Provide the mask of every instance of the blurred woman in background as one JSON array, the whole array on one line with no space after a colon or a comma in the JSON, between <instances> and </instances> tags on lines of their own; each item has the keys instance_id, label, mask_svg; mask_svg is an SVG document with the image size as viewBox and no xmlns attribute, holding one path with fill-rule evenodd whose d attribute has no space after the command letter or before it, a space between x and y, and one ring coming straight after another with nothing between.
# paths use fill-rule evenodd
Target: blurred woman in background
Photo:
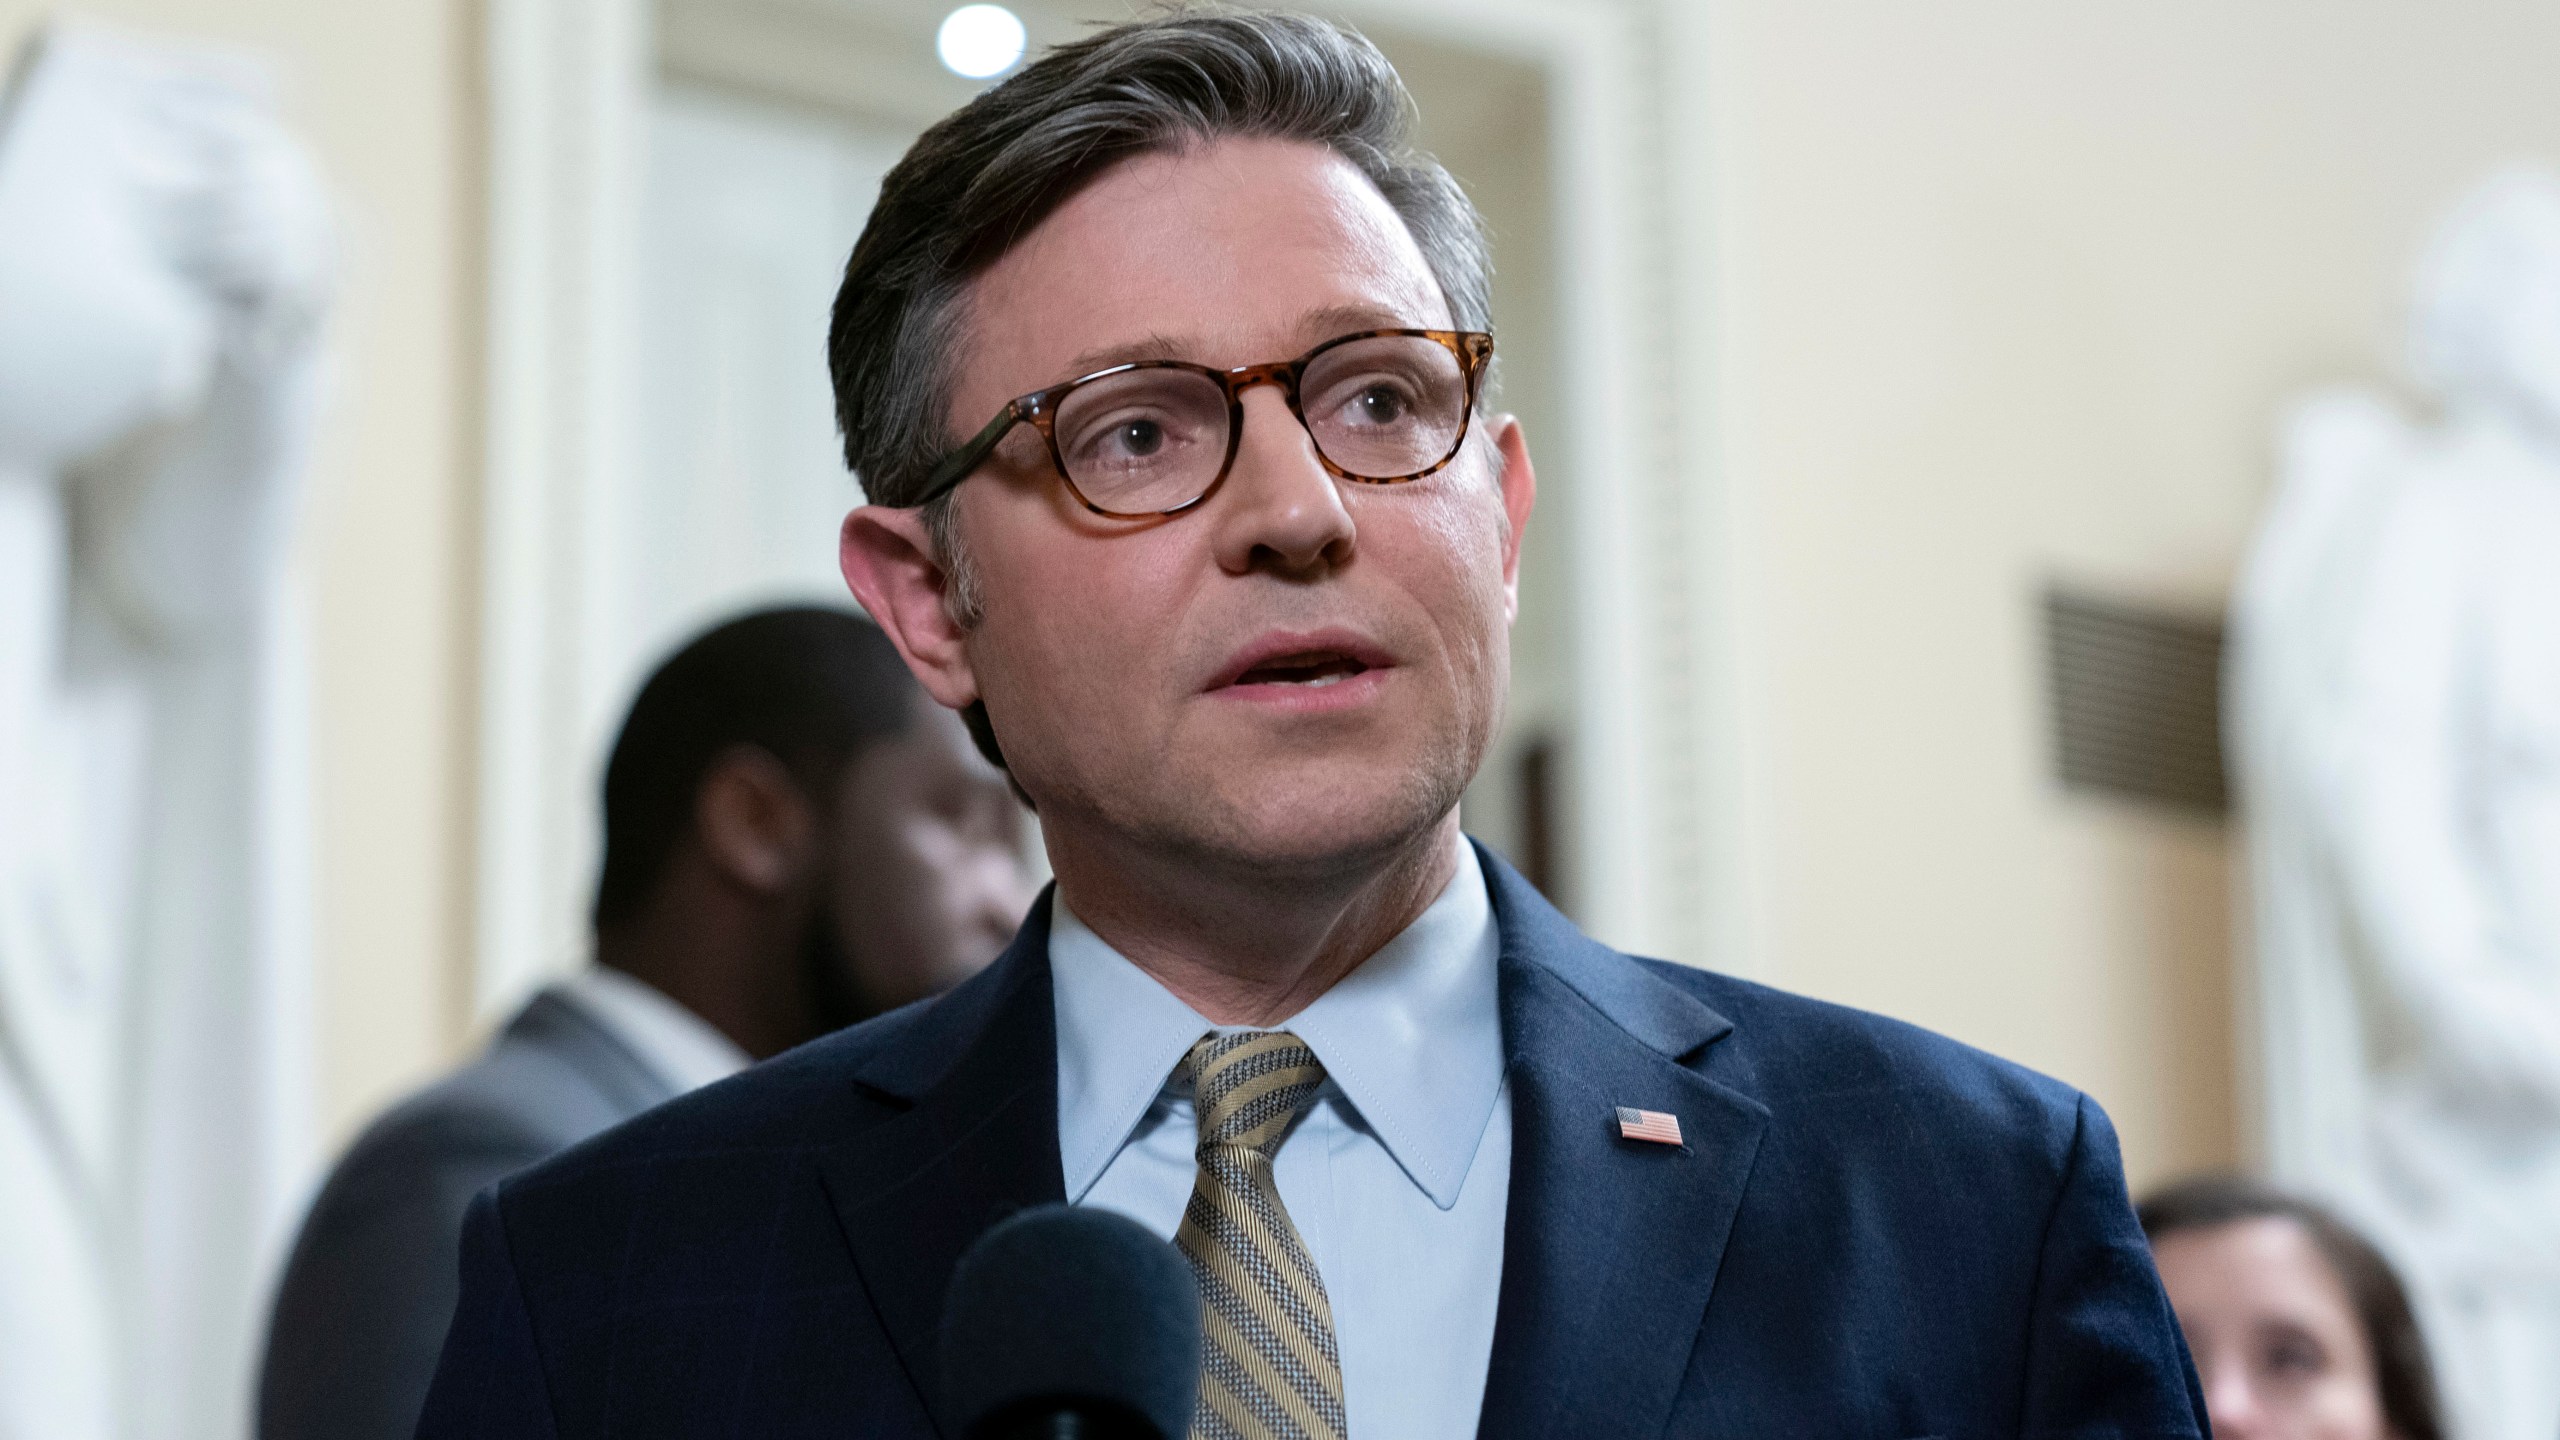
<instances>
[{"instance_id":1,"label":"blurred woman in background","mask_svg":"<svg viewBox=\"0 0 2560 1440\"><path fill-rule=\"evenodd\" d=\"M2322 1209L2254 1181L2232 1176L2207 1176L2180 1182L2152 1195L2136 1208L2202 1379L2212 1430L2218 1440L2444 1440L2432 1367L2404 1288L2387 1262L2369 1242Z\"/></svg>"}]
</instances>

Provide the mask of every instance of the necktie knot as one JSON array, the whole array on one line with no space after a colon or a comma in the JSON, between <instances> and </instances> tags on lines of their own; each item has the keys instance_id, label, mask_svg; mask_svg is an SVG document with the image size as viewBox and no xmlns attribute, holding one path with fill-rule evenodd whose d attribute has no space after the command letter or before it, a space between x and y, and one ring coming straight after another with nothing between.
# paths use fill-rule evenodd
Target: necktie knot
<instances>
[{"instance_id":1,"label":"necktie knot","mask_svg":"<svg viewBox=\"0 0 2560 1440\"><path fill-rule=\"evenodd\" d=\"M1193 1084L1200 1146L1243 1147L1269 1156L1300 1111L1324 1082L1325 1071L1309 1046L1287 1031L1206 1035L1185 1057Z\"/></svg>"}]
</instances>

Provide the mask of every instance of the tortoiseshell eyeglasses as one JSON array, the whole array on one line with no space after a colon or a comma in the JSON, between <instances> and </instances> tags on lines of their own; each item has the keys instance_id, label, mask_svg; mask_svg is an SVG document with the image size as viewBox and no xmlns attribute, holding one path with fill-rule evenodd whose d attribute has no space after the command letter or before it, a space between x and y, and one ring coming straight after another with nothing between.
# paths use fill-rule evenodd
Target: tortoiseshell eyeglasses
<instances>
[{"instance_id":1,"label":"tortoiseshell eyeglasses","mask_svg":"<svg viewBox=\"0 0 2560 1440\"><path fill-rule=\"evenodd\" d=\"M935 470L917 504L938 500L975 472L1016 425L1028 422L1042 434L1056 469L1075 498L1096 515L1128 519L1176 515L1196 507L1213 494L1231 470L1243 429L1242 394L1256 385L1278 385L1328 473L1344 481L1384 485L1420 480L1446 466L1461 446L1494 345L1487 332L1384 328L1336 337L1295 360L1221 370L1169 359L1121 364L1015 399Z\"/></svg>"}]
</instances>

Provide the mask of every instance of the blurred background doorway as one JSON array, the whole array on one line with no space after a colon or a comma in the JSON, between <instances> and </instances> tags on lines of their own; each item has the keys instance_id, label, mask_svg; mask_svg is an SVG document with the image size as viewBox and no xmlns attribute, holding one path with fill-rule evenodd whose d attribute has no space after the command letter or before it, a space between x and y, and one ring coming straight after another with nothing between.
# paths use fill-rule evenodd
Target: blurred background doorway
<instances>
[{"instance_id":1,"label":"blurred background doorway","mask_svg":"<svg viewBox=\"0 0 2560 1440\"><path fill-rule=\"evenodd\" d=\"M477 1015L495 1014L581 953L581 902L593 868L593 784L618 706L656 655L717 614L775 597L846 601L832 552L836 523L859 494L841 465L822 357L828 305L883 172L922 129L983 88L937 50L950 7L930 0L662 0L497 12L496 183L490 590L486 602ZM1676 611L1637 605L1626 477L1641 473L1647 391L1615 377L1645 374L1625 266L1598 261L1631 225L1630 152L1602 79L1631 52L1621 32L1544 3L1513 4L1490 25L1423 0L1373 0L1345 11L1394 61L1417 99L1420 141L1464 182L1491 227L1496 260L1497 406L1522 417L1539 467L1542 500L1526 541L1509 719L1466 801L1466 822L1593 930L1628 945L1694 954L1696 888L1646 884L1698 846L1661 846L1655 828L1708 823L1662 784L1694 772L1644 742L1647 695L1688 714L1641 658L1664 645ZM1118 3L1015 6L1030 54L1127 13ZM1560 146L1615 159L1560 167Z\"/></svg>"}]
</instances>

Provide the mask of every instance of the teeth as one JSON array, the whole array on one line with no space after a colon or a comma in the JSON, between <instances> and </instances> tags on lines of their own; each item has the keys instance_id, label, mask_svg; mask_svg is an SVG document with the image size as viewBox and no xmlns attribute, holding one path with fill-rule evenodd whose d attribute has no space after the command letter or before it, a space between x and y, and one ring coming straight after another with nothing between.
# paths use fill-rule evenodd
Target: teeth
<instances>
[{"instance_id":1,"label":"teeth","mask_svg":"<svg viewBox=\"0 0 2560 1440\"><path fill-rule=\"evenodd\" d=\"M1289 657L1248 671L1236 683L1252 685L1285 685L1309 688L1322 688L1363 673L1370 667L1348 657L1326 656Z\"/></svg>"}]
</instances>

